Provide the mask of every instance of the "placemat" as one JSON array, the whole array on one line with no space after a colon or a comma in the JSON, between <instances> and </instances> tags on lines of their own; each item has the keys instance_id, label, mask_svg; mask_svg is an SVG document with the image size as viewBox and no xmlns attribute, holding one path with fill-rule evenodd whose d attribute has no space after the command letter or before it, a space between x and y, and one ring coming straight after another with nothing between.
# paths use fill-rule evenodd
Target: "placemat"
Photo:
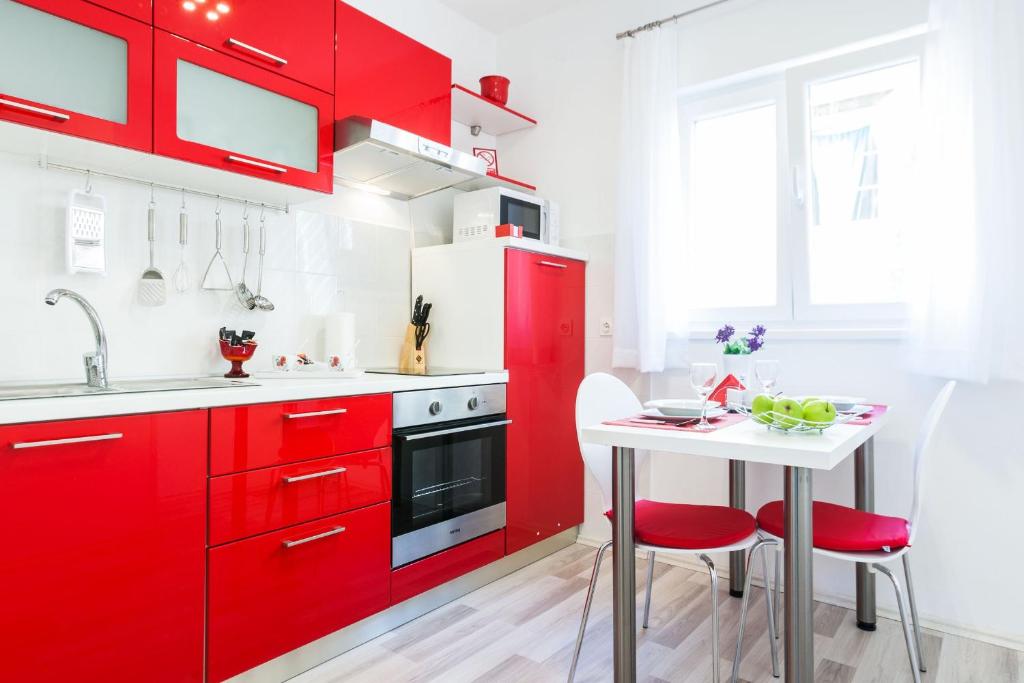
<instances>
[{"instance_id":1,"label":"placemat","mask_svg":"<svg viewBox=\"0 0 1024 683\"><path fill-rule=\"evenodd\" d=\"M682 431L699 431L694 428L698 423L699 419L695 417L691 422L679 423L667 422L640 414L633 417L602 422L607 425ZM747 420L747 415L730 413L709 420L718 430Z\"/></svg>"},{"instance_id":2,"label":"placemat","mask_svg":"<svg viewBox=\"0 0 1024 683\"><path fill-rule=\"evenodd\" d=\"M850 425L867 425L871 424L872 418L883 415L888 409L888 405L878 404L864 404L872 407L871 411L860 416L857 419L844 423Z\"/></svg>"}]
</instances>

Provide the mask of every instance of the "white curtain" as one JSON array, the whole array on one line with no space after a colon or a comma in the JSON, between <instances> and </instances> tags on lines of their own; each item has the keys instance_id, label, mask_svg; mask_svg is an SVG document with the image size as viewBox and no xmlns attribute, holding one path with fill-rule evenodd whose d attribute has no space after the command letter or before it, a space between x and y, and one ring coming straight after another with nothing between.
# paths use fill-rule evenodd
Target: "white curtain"
<instances>
[{"instance_id":1,"label":"white curtain","mask_svg":"<svg viewBox=\"0 0 1024 683\"><path fill-rule=\"evenodd\" d=\"M666 25L623 40L625 50L620 141L618 215L616 229L615 252L613 365L654 372L679 363L685 338L685 312L688 308L675 274L679 273L683 238L681 201L682 183L677 92L679 58L676 25ZM676 308L669 323L668 306Z\"/></svg>"},{"instance_id":2,"label":"white curtain","mask_svg":"<svg viewBox=\"0 0 1024 683\"><path fill-rule=\"evenodd\" d=\"M1024 354L1019 349L1024 339L1024 41L1024 3L1019 0L931 0L922 88L923 134L918 145L920 187L915 206L911 283L912 317L909 360L913 369L922 373L981 382L997 379L1024 380Z\"/></svg>"}]
</instances>

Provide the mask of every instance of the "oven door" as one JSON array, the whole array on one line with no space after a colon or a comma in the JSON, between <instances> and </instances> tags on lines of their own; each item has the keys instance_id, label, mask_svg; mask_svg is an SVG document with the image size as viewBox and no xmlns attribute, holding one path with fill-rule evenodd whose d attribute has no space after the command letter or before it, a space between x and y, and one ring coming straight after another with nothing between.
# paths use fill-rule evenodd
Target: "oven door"
<instances>
[{"instance_id":1,"label":"oven door","mask_svg":"<svg viewBox=\"0 0 1024 683\"><path fill-rule=\"evenodd\" d=\"M501 528L505 527L506 426L510 421L503 415L493 415L483 418L395 430L393 442L392 567L397 567Z\"/></svg>"}]
</instances>

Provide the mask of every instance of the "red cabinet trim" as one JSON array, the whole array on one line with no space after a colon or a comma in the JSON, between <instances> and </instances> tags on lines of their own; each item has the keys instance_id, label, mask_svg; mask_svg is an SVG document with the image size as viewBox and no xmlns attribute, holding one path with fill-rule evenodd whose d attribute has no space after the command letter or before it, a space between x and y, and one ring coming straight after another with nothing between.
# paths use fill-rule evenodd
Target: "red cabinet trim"
<instances>
[{"instance_id":1,"label":"red cabinet trim","mask_svg":"<svg viewBox=\"0 0 1024 683\"><path fill-rule=\"evenodd\" d=\"M152 28L139 22L83 0L17 0L22 4L124 40L127 45L127 121L123 124L61 108L44 102L33 102L0 91L0 113L0 119L30 126L149 152L153 147L152 127L153 85L153 43Z\"/></svg>"},{"instance_id":2,"label":"red cabinet trim","mask_svg":"<svg viewBox=\"0 0 1024 683\"><path fill-rule=\"evenodd\" d=\"M155 30L154 77L155 82L153 119L154 151L159 154L251 176L285 183L327 193L333 190L333 98L324 92L272 73L234 57L227 56L161 30ZM177 63L179 59L314 107L317 111L317 171L313 172L230 150L226 150L179 138L177 134Z\"/></svg>"},{"instance_id":3,"label":"red cabinet trim","mask_svg":"<svg viewBox=\"0 0 1024 683\"><path fill-rule=\"evenodd\" d=\"M89 0L93 3L107 8L148 24L153 24L153 5L152 0Z\"/></svg>"},{"instance_id":4,"label":"red cabinet trim","mask_svg":"<svg viewBox=\"0 0 1024 683\"><path fill-rule=\"evenodd\" d=\"M396 604L500 559L505 555L505 530L499 530L469 541L452 548L407 565L391 572L391 605Z\"/></svg>"}]
</instances>

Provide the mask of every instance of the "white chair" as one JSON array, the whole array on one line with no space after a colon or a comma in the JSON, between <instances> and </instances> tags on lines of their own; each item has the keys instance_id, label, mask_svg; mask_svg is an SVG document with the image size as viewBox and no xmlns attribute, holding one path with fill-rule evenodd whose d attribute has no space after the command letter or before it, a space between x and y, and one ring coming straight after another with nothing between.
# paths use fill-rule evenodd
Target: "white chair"
<instances>
[{"instance_id":1,"label":"white chair","mask_svg":"<svg viewBox=\"0 0 1024 683\"><path fill-rule=\"evenodd\" d=\"M813 546L816 554L856 563L865 563L873 573L876 569L890 579L895 592L914 681L920 683L920 672L926 672L926 667L922 657L920 627L908 555L918 532L923 495L923 472L926 454L934 432L956 386L956 381L950 381L939 392L926 415L913 451L914 487L910 520L870 513L826 502L815 501L813 505ZM783 501L772 501L758 510L757 523L763 537L782 543L784 535ZM885 564L902 558L912 624L907 621L906 598L897 577ZM737 678L739 656L741 652L747 600L745 593L733 669L733 681ZM778 600L778 581L776 581L775 604Z\"/></svg>"},{"instance_id":2,"label":"white chair","mask_svg":"<svg viewBox=\"0 0 1024 683\"><path fill-rule=\"evenodd\" d=\"M706 554L750 549L751 560L758 549L763 549L762 558L766 570L767 547L776 545L777 541L758 537L754 518L746 511L724 506L673 504L640 499L635 504L635 547L648 552L647 583L643 627L648 627L655 553L698 555L708 568L711 580L713 678L718 683L720 673L717 575L713 562ZM634 415L642 410L641 403L626 385L611 375L600 373L586 376L578 391L576 405L577 435L586 426ZM585 464L599 484L607 517L611 518L612 482L612 453L610 447L581 442L580 447ZM612 542L608 541L598 548L568 679L571 683L574 678L603 555ZM779 676L771 591L765 590L774 676ZM640 470L648 456L646 452L636 451L636 471Z\"/></svg>"}]
</instances>

